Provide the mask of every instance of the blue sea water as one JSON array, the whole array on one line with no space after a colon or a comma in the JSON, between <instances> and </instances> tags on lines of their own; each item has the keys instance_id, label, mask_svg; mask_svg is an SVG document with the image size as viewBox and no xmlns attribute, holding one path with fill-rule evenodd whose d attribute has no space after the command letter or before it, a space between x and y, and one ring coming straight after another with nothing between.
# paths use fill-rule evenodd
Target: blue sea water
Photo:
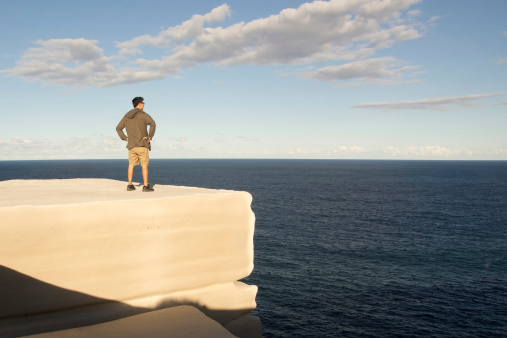
<instances>
[{"instance_id":1,"label":"blue sea water","mask_svg":"<svg viewBox=\"0 0 507 338\"><path fill-rule=\"evenodd\" d=\"M268 160L153 160L150 164L150 182L155 184L182 185L250 191L254 199L252 207L256 215L255 250L255 269L245 282L259 286L255 314L261 318L264 337L507 337L507 162L427 161ZM122 160L78 160L72 161L22 161L0 162L0 180L96 177L125 180L127 162ZM142 182L140 169L136 168L135 180Z\"/></svg>"}]
</instances>

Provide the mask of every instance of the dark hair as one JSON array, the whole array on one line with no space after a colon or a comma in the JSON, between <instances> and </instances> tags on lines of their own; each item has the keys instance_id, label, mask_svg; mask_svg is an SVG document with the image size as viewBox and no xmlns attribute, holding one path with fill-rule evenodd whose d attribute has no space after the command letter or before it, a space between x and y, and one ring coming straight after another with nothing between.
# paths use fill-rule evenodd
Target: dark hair
<instances>
[{"instance_id":1,"label":"dark hair","mask_svg":"<svg viewBox=\"0 0 507 338\"><path fill-rule=\"evenodd\" d=\"M145 103L142 101L144 101L143 97L135 97L132 101L132 103L135 109L140 103Z\"/></svg>"}]
</instances>

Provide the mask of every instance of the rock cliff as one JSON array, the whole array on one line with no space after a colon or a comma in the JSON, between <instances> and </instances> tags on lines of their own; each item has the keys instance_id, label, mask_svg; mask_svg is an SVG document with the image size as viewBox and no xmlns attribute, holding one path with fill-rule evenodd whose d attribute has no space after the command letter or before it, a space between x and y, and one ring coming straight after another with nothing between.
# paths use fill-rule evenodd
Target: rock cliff
<instances>
[{"instance_id":1,"label":"rock cliff","mask_svg":"<svg viewBox=\"0 0 507 338\"><path fill-rule=\"evenodd\" d=\"M21 336L51 332L57 338L57 331L74 328L78 330L102 330L102 334L117 327L128 327L129 321L151 323L140 329L162 332L161 336L178 335L173 319L180 324L185 322L174 318L197 318L204 325L209 317L238 337L261 337L260 320L250 315L250 311L255 308L256 287L238 281L250 274L253 268L253 237L255 217L251 209L251 195L245 192L184 187L155 185L155 192L143 193L140 185L136 191L127 192L125 182L102 179L71 179L67 180L17 180L0 182L0 234L0 337ZM197 314L187 306L197 308L202 314ZM181 316L182 310L194 315ZM214 322L210 321L210 337ZM189 333L188 337L201 335Z\"/></svg>"}]
</instances>

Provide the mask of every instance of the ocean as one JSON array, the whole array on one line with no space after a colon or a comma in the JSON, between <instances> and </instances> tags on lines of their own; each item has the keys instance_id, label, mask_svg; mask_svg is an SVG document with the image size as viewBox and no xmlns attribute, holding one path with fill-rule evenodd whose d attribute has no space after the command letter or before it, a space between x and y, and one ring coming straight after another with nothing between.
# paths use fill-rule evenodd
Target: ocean
<instances>
[{"instance_id":1,"label":"ocean","mask_svg":"<svg viewBox=\"0 0 507 338\"><path fill-rule=\"evenodd\" d=\"M507 161L385 161L351 160L172 160L153 159L150 164L150 183L156 184L180 185L249 191L253 197L252 208L256 216L256 227L254 239L255 261L254 272L243 281L258 286L257 307L253 314L261 318L264 337L507 337ZM126 180L127 160L59 160L55 161L0 161L0 179L106 178ZM140 168L136 168L134 181L142 182Z\"/></svg>"}]
</instances>

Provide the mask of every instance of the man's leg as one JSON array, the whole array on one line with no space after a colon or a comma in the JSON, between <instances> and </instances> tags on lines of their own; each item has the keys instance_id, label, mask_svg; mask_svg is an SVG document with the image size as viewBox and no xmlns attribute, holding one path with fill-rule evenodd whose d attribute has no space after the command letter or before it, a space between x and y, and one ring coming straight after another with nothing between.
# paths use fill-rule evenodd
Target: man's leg
<instances>
[{"instance_id":1,"label":"man's leg","mask_svg":"<svg viewBox=\"0 0 507 338\"><path fill-rule=\"evenodd\" d=\"M142 169L142 173L144 184L143 188L143 192L152 192L155 190L149 186L148 173L149 157L147 148L140 148L142 149L138 149L138 152Z\"/></svg>"},{"instance_id":2,"label":"man's leg","mask_svg":"<svg viewBox=\"0 0 507 338\"><path fill-rule=\"evenodd\" d=\"M142 173L144 184L144 186L148 186L149 183L148 178L148 166L142 166Z\"/></svg>"},{"instance_id":3,"label":"man's leg","mask_svg":"<svg viewBox=\"0 0 507 338\"><path fill-rule=\"evenodd\" d=\"M129 165L128 170L128 185L132 185L133 183L132 184L133 177L134 167L133 165Z\"/></svg>"},{"instance_id":4,"label":"man's leg","mask_svg":"<svg viewBox=\"0 0 507 338\"><path fill-rule=\"evenodd\" d=\"M135 152L135 148L131 149L129 149L129 154L128 158L129 162L128 173L128 185L130 186L132 185L134 168L137 163L138 163L139 159L137 153Z\"/></svg>"}]
</instances>

